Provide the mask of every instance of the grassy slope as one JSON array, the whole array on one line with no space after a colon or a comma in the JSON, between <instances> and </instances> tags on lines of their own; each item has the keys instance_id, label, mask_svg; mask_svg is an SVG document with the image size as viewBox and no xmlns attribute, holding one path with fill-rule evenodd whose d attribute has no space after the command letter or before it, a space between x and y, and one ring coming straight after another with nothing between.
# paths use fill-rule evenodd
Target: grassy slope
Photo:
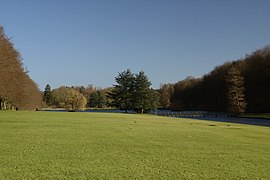
<instances>
[{"instance_id":1,"label":"grassy slope","mask_svg":"<svg viewBox=\"0 0 270 180\"><path fill-rule=\"evenodd\" d=\"M18 179L63 179L68 178L91 179L95 178L104 179L160 179L177 179L181 178L196 179L240 179L244 178L251 179L268 179L270 175L269 169L270 165L270 127L264 127L182 119L170 118L146 115L87 113L62 113L40 112L0 112L0 178L5 179L11 178Z\"/></svg>"}]
</instances>

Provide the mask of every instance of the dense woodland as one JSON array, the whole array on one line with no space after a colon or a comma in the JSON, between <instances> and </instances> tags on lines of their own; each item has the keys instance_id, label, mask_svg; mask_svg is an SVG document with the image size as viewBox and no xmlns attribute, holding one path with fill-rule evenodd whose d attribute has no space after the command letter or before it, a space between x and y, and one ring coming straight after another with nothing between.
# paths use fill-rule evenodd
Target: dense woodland
<instances>
[{"instance_id":1,"label":"dense woodland","mask_svg":"<svg viewBox=\"0 0 270 180\"><path fill-rule=\"evenodd\" d=\"M241 75L243 78L243 90L246 106L245 112L270 112L270 46L266 46L265 48L257 50L242 59L224 63L224 64L216 67L209 73L200 78L188 77L185 79L174 84L168 84L162 85L160 89L161 95L165 94L161 99L160 103L163 108L167 108L168 107L174 110L197 110L220 111L228 111L228 105L230 100L228 97L229 88L226 79L229 70L233 67L239 70Z\"/></svg>"},{"instance_id":2,"label":"dense woodland","mask_svg":"<svg viewBox=\"0 0 270 180\"><path fill-rule=\"evenodd\" d=\"M3 28L0 25L0 65L1 69L0 74L0 110L5 109L35 109L36 107L40 107L41 101L41 95L35 83L31 80L23 66L20 53L14 48L12 42L5 36Z\"/></svg>"},{"instance_id":3,"label":"dense woodland","mask_svg":"<svg viewBox=\"0 0 270 180\"><path fill-rule=\"evenodd\" d=\"M95 108L118 108L126 110L135 110L142 113L149 109L158 108L177 110L195 110L218 111L227 111L235 113L250 112L270 112L270 46L255 51L244 58L238 60L227 62L222 65L215 67L212 71L200 78L195 78L191 76L174 84L164 84L157 90L150 89L151 83L143 71L135 75L129 70L120 73L115 79L117 84L113 87L102 89L98 89L91 86L86 87L82 86L76 87L61 87L51 90L51 86L47 85L44 91L40 92L35 84L30 78L23 66L20 53L14 48L10 39L5 36L3 28L0 25L0 110L19 109L34 109L38 107L63 108L70 110L84 109L88 107Z\"/></svg>"}]
</instances>

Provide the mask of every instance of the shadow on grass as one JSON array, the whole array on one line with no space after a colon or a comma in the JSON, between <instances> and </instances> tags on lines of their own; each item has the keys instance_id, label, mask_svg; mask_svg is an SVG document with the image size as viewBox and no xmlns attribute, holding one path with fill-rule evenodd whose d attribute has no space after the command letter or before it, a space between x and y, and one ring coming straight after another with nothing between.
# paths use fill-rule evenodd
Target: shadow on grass
<instances>
[{"instance_id":1,"label":"shadow on grass","mask_svg":"<svg viewBox=\"0 0 270 180\"><path fill-rule=\"evenodd\" d=\"M270 127L270 119L253 118L239 117L207 117L203 118L191 118L193 119L200 120L204 120L220 122L225 122L241 124L254 125L265 126Z\"/></svg>"}]
</instances>

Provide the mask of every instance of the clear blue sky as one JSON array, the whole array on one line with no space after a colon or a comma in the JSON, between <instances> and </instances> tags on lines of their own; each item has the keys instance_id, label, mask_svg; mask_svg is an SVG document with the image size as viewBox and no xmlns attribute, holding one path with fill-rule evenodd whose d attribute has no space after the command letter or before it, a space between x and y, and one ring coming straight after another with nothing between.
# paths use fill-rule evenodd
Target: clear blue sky
<instances>
[{"instance_id":1,"label":"clear blue sky","mask_svg":"<svg viewBox=\"0 0 270 180\"><path fill-rule=\"evenodd\" d=\"M155 89L162 83L174 83L190 75L199 77L209 72L216 66L222 64L226 61L235 60L243 57L247 54L270 43L270 0L264 0L0 0L0 24L4 26L7 37L12 37L12 41L17 49L21 52L24 64L30 72L31 77L38 85L42 91L47 83L54 88L64 85L85 85L92 84L98 87L109 87L115 83L114 78L121 72L129 68L136 73L141 70L147 74Z\"/></svg>"}]
</instances>

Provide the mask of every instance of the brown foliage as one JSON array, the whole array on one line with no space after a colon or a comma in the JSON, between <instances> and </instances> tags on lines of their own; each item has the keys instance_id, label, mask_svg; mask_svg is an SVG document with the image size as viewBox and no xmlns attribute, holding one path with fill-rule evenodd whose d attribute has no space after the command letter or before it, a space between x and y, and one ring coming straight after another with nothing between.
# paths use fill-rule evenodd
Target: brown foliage
<instances>
[{"instance_id":1,"label":"brown foliage","mask_svg":"<svg viewBox=\"0 0 270 180\"><path fill-rule=\"evenodd\" d=\"M246 58L231 62L227 62L222 65L215 68L201 79L188 78L175 84L174 87L174 92L171 100L173 108L177 110L199 110L222 111L227 111L227 88L226 75L229 69L233 66L237 66L242 75L245 80L244 85L245 92L244 93L247 105L246 112L270 112L270 46L267 46L264 48L256 51L246 56Z\"/></svg>"},{"instance_id":2,"label":"brown foliage","mask_svg":"<svg viewBox=\"0 0 270 180\"><path fill-rule=\"evenodd\" d=\"M0 69L1 67L0 76L0 100L2 105L7 103L11 106L8 109L12 107L17 107L20 109L33 109L36 107L40 106L41 100L41 96L39 91L35 83L33 82L25 71L22 64L21 59L20 53L15 49L9 39L5 36L4 31L2 27L0 27ZM0 109L7 108L2 106L1 106Z\"/></svg>"},{"instance_id":3,"label":"brown foliage","mask_svg":"<svg viewBox=\"0 0 270 180\"><path fill-rule=\"evenodd\" d=\"M162 109L163 108L170 108L171 104L171 98L174 91L174 85L172 84L162 84L159 90L160 96L159 103Z\"/></svg>"},{"instance_id":4,"label":"brown foliage","mask_svg":"<svg viewBox=\"0 0 270 180\"><path fill-rule=\"evenodd\" d=\"M238 67L234 66L233 66L229 69L228 70L227 74L225 77L228 90L227 93L227 101L228 99L227 108L228 112L237 115L242 113L245 112L246 108L246 104L244 92L244 80Z\"/></svg>"}]
</instances>

